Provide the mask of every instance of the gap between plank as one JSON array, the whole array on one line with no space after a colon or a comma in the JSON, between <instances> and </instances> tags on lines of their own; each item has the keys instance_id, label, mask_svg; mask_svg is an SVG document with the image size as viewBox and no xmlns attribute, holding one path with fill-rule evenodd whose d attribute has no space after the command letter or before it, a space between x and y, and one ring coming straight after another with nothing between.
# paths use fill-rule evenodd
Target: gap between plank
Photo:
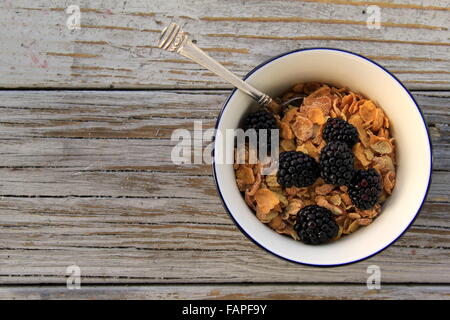
<instances>
[{"instance_id":1,"label":"gap between plank","mask_svg":"<svg viewBox=\"0 0 450 320\"><path fill-rule=\"evenodd\" d=\"M148 282L150 283L133 283L129 284L117 283L99 283L91 282L83 285L82 290L91 287L124 287L128 288L137 287L165 287L184 286L188 287L190 286L201 287L220 286L224 287L231 286L289 286L295 285L304 286L350 286L354 287L365 286L365 283L345 282L213 282L209 283L199 282L182 282L160 283ZM426 287L431 286L446 287L450 287L450 283L420 282L386 282L382 281L382 286L409 286ZM36 284L18 284L12 285L4 284L0 284L0 289L11 289L17 287L28 287L33 288L52 287L56 288L61 287L65 288L65 284L48 283ZM94 277L98 278L100 277L96 276Z\"/></svg>"}]
</instances>

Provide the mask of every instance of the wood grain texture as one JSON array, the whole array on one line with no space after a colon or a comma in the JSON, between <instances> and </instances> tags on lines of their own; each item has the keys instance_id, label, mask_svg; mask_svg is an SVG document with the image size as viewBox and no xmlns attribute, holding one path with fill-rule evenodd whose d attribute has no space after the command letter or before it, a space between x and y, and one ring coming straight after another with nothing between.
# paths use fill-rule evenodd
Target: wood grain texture
<instances>
[{"instance_id":1,"label":"wood grain texture","mask_svg":"<svg viewBox=\"0 0 450 320\"><path fill-rule=\"evenodd\" d=\"M130 0L126 1L98 0L80 2L81 30L70 31L65 24L69 15L64 11L72 2L67 0L55 2L46 0L6 0L0 4L1 47L0 52L0 87L105 88L229 88L228 84L197 65L179 56L156 49L159 31L170 22L177 21L197 40L198 45L238 75L243 76L258 64L275 55L298 48L315 47L333 47L352 51L368 56L394 72L409 88L434 89L450 89L449 27L448 0L406 1L332 1L318 0L296 1L255 1L233 0L229 1L191 0L182 2L158 0ZM370 13L365 10L373 3L381 9L381 29L368 29L366 23Z\"/></svg>"},{"instance_id":2,"label":"wood grain texture","mask_svg":"<svg viewBox=\"0 0 450 320\"><path fill-rule=\"evenodd\" d=\"M450 225L446 217L450 207L448 188L449 173L448 106L449 97L446 92L414 92L426 116L435 147L435 169L432 187L422 212L410 230L394 245L379 255L359 264L326 270L304 267L283 261L264 252L244 237L233 224L223 209L215 191L209 165L174 165L170 160L172 130L179 128L192 130L194 121L203 120L205 128L213 126L221 105L229 92L221 90L185 91L1 91L0 96L1 119L0 124L0 175L0 283L8 284L64 283L66 266L77 263L82 269L83 284L158 284L259 283L267 281L289 283L365 283L367 266L374 264L381 266L384 283L450 283L448 268L450 260L448 236ZM193 297L201 296L204 292L191 287L182 297L192 293ZM247 297L265 294L248 291Z\"/></svg>"},{"instance_id":3,"label":"wood grain texture","mask_svg":"<svg viewBox=\"0 0 450 320\"><path fill-rule=\"evenodd\" d=\"M447 0L268 0L191 0L183 1L151 0L95 0L89 1L5 0L0 3L0 268L0 299L397 299L401 298L450 299L449 187L450 175L450 63L449 46L450 10ZM229 86L207 70L179 56L158 50L156 44L160 30L173 21L180 23L205 51L241 77L271 56L295 49L310 47L333 47L361 53L388 68L410 88L424 113L433 143L434 169L431 190L419 216L407 233L392 246L369 260L344 267L323 269L301 266L278 259L256 246L239 231L223 208L215 190L209 164L174 165L170 160L173 129L192 130L194 121L202 120L204 129L213 127L221 106L229 93ZM82 290L66 290L66 267L73 264L81 266ZM81 10L81 30L71 32L66 26L66 7L79 3ZM382 290L369 291L366 286L367 269L371 264L381 267ZM366 24L370 4L381 8L381 30L369 29Z\"/></svg>"},{"instance_id":4,"label":"wood grain texture","mask_svg":"<svg viewBox=\"0 0 450 320\"><path fill-rule=\"evenodd\" d=\"M49 168L62 167L80 171L91 170L150 170L186 173L200 175L209 173L209 166L205 165L178 166L169 161L171 149L178 141L171 141L171 136L174 129L186 129L192 131L195 121L201 121L204 129L213 127L222 105L230 91L169 91L0 91L0 144L2 152L0 159L0 167L40 167ZM414 96L421 107L427 120L434 148L434 170L449 170L450 148L449 128L450 116L448 109L450 97L448 92L414 92Z\"/></svg>"},{"instance_id":5,"label":"wood grain texture","mask_svg":"<svg viewBox=\"0 0 450 320\"><path fill-rule=\"evenodd\" d=\"M383 283L449 283L448 264L450 259L448 237L448 222L445 218L449 208L449 203L427 203L413 227L393 246L370 260L346 267L327 269L304 267L283 261L266 253L247 240L231 222L218 200L204 200L193 203L191 199L129 199L91 198L8 198L1 199L1 269L0 279L1 283L64 283L66 267L74 263L82 267L82 283L159 283L268 282L320 283L336 282L345 283L365 283L367 266L375 264L381 267Z\"/></svg>"},{"instance_id":6,"label":"wood grain texture","mask_svg":"<svg viewBox=\"0 0 450 320\"><path fill-rule=\"evenodd\" d=\"M450 295L450 286L404 285L383 285L380 290L369 290L363 285L294 285L288 284L266 285L242 285L230 284L228 285L207 285L189 286L183 285L163 286L159 285L145 286L82 286L80 290L68 290L62 287L55 287L33 286L19 287L5 286L0 288L0 299L27 299L31 300L38 299L85 299L92 300L115 299L150 299L157 300L166 299L177 300L194 299L217 300L225 299L230 300L327 300L331 299L360 300L378 299L397 300L414 300L418 298L434 300L448 299Z\"/></svg>"}]
</instances>

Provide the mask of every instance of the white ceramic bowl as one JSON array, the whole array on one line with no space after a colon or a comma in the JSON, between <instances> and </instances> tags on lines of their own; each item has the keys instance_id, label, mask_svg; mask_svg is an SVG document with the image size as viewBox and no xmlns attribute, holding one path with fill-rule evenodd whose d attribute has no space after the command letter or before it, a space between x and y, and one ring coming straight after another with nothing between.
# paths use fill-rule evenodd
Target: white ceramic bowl
<instances>
[{"instance_id":1,"label":"white ceramic bowl","mask_svg":"<svg viewBox=\"0 0 450 320\"><path fill-rule=\"evenodd\" d=\"M324 48L298 50L283 54L263 63L250 72L244 79L257 88L273 97L279 96L296 83L310 81L321 81L340 87L344 86L367 97L375 102L385 111L391 122L393 135L396 140L396 149L398 161L396 183L393 193L383 206L381 214L373 223L335 242L317 246L307 245L277 233L259 221L247 205L237 187L232 164L213 164L213 170L217 188L226 209L240 230L250 239L261 247L277 256L293 262L318 266L334 266L352 263L370 257L386 248L400 237L414 221L426 197L430 182L432 167L432 157L431 144L424 119L418 106L411 95L399 80L378 64L362 56L346 51ZM234 90L225 103L217 121L216 128L220 130L238 127L249 108L255 108L254 102L242 92ZM225 152L229 154L234 153L232 144L226 146Z\"/></svg>"}]
</instances>

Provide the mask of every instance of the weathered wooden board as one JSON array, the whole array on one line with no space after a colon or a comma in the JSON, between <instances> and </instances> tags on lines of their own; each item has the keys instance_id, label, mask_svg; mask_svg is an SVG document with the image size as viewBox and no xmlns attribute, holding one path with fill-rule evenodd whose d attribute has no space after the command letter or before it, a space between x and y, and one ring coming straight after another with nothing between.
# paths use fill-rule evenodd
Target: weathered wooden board
<instances>
[{"instance_id":1,"label":"weathered wooden board","mask_svg":"<svg viewBox=\"0 0 450 320\"><path fill-rule=\"evenodd\" d=\"M17 168L41 167L52 168L62 168L67 167L82 171L116 170L129 171L141 171L145 170L175 172L180 172L188 174L205 175L210 173L210 166L206 164L196 164L176 165L169 161L172 149L176 142L166 139L93 139L75 138L71 139L45 138L22 138L0 139L0 167ZM450 148L448 144L444 144L436 141L449 137L433 136L434 170L448 170L450 162Z\"/></svg>"},{"instance_id":2,"label":"weathered wooden board","mask_svg":"<svg viewBox=\"0 0 450 320\"><path fill-rule=\"evenodd\" d=\"M67 267L75 264L80 267L83 284L101 284L152 283L167 284L186 283L191 284L202 283L206 284L217 283L267 283L269 278L269 283L356 283L365 284L367 277L367 267L373 265L379 266L382 274L381 283L449 283L448 268L449 261L448 250L432 250L428 248L409 248L393 246L370 260L343 267L325 269L301 266L281 260L258 248L236 232L235 238L241 237L242 243L248 245L248 250L242 251L230 249L214 250L205 250L192 248L187 250L149 249L134 248L131 244L122 247L100 248L95 246L75 245L57 249L2 249L0 256L2 260L0 279L2 284L65 284L67 277ZM62 237L54 234L54 240ZM110 233L111 238L121 236L115 235Z\"/></svg>"},{"instance_id":3,"label":"weathered wooden board","mask_svg":"<svg viewBox=\"0 0 450 320\"><path fill-rule=\"evenodd\" d=\"M276 282L336 282L362 282L365 278L365 268L372 264L380 265L383 272L383 282L398 282L449 283L448 218L449 204L445 202L428 202L412 228L395 245L368 261L347 267L323 270L299 266L279 260L262 251L245 238L230 221L216 197L206 197L199 201L192 202L193 195L185 198L164 197L160 198L51 197L3 197L0 201L1 212L0 217L0 282L5 283L64 283L65 269L69 264L78 264L82 269L84 283L115 283L240 282L264 282L269 278ZM173 194L179 193L177 189L172 189Z\"/></svg>"},{"instance_id":4,"label":"weathered wooden board","mask_svg":"<svg viewBox=\"0 0 450 320\"><path fill-rule=\"evenodd\" d=\"M152 197L159 197L199 199L217 199L217 194L212 176L198 175L192 175L181 173L142 171L135 172L119 171L80 171L67 168L28 168L24 169L6 168L1 168L0 195L7 196L43 196L47 197L70 196L84 197L88 196L145 198ZM428 196L428 200L438 202L449 202L448 182L450 178L450 171L434 171L433 180Z\"/></svg>"},{"instance_id":5,"label":"weathered wooden board","mask_svg":"<svg viewBox=\"0 0 450 320\"><path fill-rule=\"evenodd\" d=\"M217 88L230 86L211 73L179 56L159 50L156 46L160 30L173 21L179 22L200 46L241 77L258 64L275 55L298 48L315 47L333 47L352 51L368 56L391 70L410 88L450 89L449 29L450 25L448 0L429 0L425 1L405 0L352 1L346 0L251 1L237 0L226 1L194 0L185 1L145 0L94 0L90 1L6 0L0 4L0 74L0 87L44 87L135 88ZM80 30L68 30L66 23L69 16L64 10L71 4L79 4L81 11ZM369 29L366 24L370 14L368 5L378 5L381 16L381 29Z\"/></svg>"},{"instance_id":6,"label":"weathered wooden board","mask_svg":"<svg viewBox=\"0 0 450 320\"><path fill-rule=\"evenodd\" d=\"M233 224L223 209L219 199L206 199L193 203L192 199L180 198L138 198L74 197L62 197L58 198L46 197L2 197L0 201L2 212L2 225L11 228L16 225L17 229L26 233L31 232L30 228L26 228L27 224L43 228L49 233L53 227L45 224L50 221L61 227L70 227L70 223L76 225L77 221L86 228L116 226L124 222L123 228L132 227L173 224L175 229L178 225L188 224L192 225L233 226ZM429 202L425 203L421 213L414 224L414 232L420 233L420 229L438 229L447 230L450 226L450 222L446 217L450 204L446 202ZM433 237L439 237L438 233L430 234L431 239L426 246L433 246ZM76 228L75 236L81 230ZM448 243L443 242L442 246L447 247ZM9 239L13 242L17 239Z\"/></svg>"},{"instance_id":7,"label":"weathered wooden board","mask_svg":"<svg viewBox=\"0 0 450 320\"><path fill-rule=\"evenodd\" d=\"M449 299L450 295L450 286L408 285L384 285L378 290L368 290L364 284L360 285L297 285L293 284L263 285L231 285L201 285L193 286L181 285L163 286L159 285L143 286L93 286L83 287L79 290L69 290L63 287L25 286L12 286L0 287L0 299L25 299L29 300L38 299L87 299L91 300L114 299L176 299L200 299L215 300L219 299L234 300L296 300L349 299L366 300L371 299L414 300L419 298L436 300Z\"/></svg>"},{"instance_id":8,"label":"weathered wooden board","mask_svg":"<svg viewBox=\"0 0 450 320\"><path fill-rule=\"evenodd\" d=\"M3 228L0 237L2 249L31 249L50 250L67 249L73 246L107 248L128 246L145 250L228 250L247 251L248 243L239 236L237 230L217 200L205 200L203 204L195 205L188 199L146 199L70 198L45 199L9 197L0 200L2 209L0 226ZM450 206L448 203L433 203L429 202L424 207L414 225L396 245L400 247L416 247L436 249L450 249L448 240L450 223L445 220L445 215ZM52 239L60 233L65 235L56 242ZM200 238L202 242L195 242Z\"/></svg>"},{"instance_id":9,"label":"weathered wooden board","mask_svg":"<svg viewBox=\"0 0 450 320\"><path fill-rule=\"evenodd\" d=\"M372 263L382 267L383 281L394 283L449 283L449 223L446 217L449 210L448 182L449 178L448 96L447 92L416 92L415 96L425 113L435 146L435 172L428 200L413 227L395 245L368 261L347 267L323 270L295 265L278 259L260 250L239 232L223 209L217 196L208 164L175 166L170 160L172 130L179 128L192 129L194 120L203 120L205 128L213 126L221 105L229 91L1 91L0 96L0 176L0 282L4 284L31 283L64 283L66 267L72 263L82 267L83 283L210 283L265 282L269 277L273 282L330 283L337 282L364 283L366 276L365 268Z\"/></svg>"},{"instance_id":10,"label":"weathered wooden board","mask_svg":"<svg viewBox=\"0 0 450 320\"><path fill-rule=\"evenodd\" d=\"M170 160L171 149L178 141L169 141L174 129L186 129L192 131L195 121L202 121L203 129L213 127L222 104L230 92L227 91L62 91L1 91L0 96L0 167L62 167L80 171L91 170L147 170L181 172L200 175L209 173L209 165L175 165ZM450 170L450 137L448 124L450 120L449 106L450 100L448 92L414 92L414 95L425 114L429 127L434 147L434 170Z\"/></svg>"},{"instance_id":11,"label":"weathered wooden board","mask_svg":"<svg viewBox=\"0 0 450 320\"><path fill-rule=\"evenodd\" d=\"M450 299L449 211L450 137L450 66L449 46L450 10L447 0L388 0L366 1L334 0L232 0L228 1L98 0L87 1L25 0L4 0L0 7L0 168L0 299L56 299L67 298L104 299L118 298L153 299L396 299L401 298ZM375 60L390 70L411 88L425 115L433 142L434 170L432 188L419 217L403 237L384 252L364 262L339 268L321 269L296 265L271 256L246 239L232 223L216 195L209 164L175 165L170 160L173 129L193 129L193 122L201 119L205 129L213 126L221 105L229 94L229 85L207 71L181 57L156 49L159 31L171 21L179 22L203 49L240 76L270 57L290 50L307 47L333 47L357 52ZM80 265L83 289L70 291L65 288L67 265ZM374 264L381 267L382 290L370 291L366 288L367 266ZM68 31L66 8L73 3L81 7L81 30ZM368 29L369 5L377 5L381 11L381 29ZM88 91L97 88L152 89L147 91ZM64 286L34 286L29 284L60 284ZM84 90L29 90L35 88Z\"/></svg>"}]
</instances>

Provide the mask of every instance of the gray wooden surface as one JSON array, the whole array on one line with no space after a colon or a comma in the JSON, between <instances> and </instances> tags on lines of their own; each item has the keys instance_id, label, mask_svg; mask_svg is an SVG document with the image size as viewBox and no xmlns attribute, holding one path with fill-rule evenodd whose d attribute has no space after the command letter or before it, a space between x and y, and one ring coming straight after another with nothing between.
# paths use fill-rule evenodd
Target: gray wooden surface
<instances>
[{"instance_id":1,"label":"gray wooden surface","mask_svg":"<svg viewBox=\"0 0 450 320\"><path fill-rule=\"evenodd\" d=\"M45 298L228 299L302 299L347 298L351 299L450 298L450 194L448 186L450 179L450 111L450 8L447 0L351 1L347 0L247 1L143 1L68 1L2 1L0 7L0 299ZM391 247L367 261L343 267L323 269L301 266L283 261L261 250L240 233L221 206L208 165L175 165L170 160L172 130L179 128L193 129L194 120L202 120L205 128L213 126L222 104L231 90L227 84L195 64L155 48L158 32L170 21L180 22L202 48L241 76L271 56L300 47L336 47L366 55L394 72L413 93L423 110L432 136L434 151L434 170L432 187L421 214L409 231ZM81 31L67 30L65 10L71 3L81 6ZM68 291L66 268L73 263L81 267L82 289ZM367 8L372 3L381 8L382 29L373 31L366 27ZM382 286L381 290L367 290L367 269L371 264L381 267Z\"/></svg>"}]
</instances>

